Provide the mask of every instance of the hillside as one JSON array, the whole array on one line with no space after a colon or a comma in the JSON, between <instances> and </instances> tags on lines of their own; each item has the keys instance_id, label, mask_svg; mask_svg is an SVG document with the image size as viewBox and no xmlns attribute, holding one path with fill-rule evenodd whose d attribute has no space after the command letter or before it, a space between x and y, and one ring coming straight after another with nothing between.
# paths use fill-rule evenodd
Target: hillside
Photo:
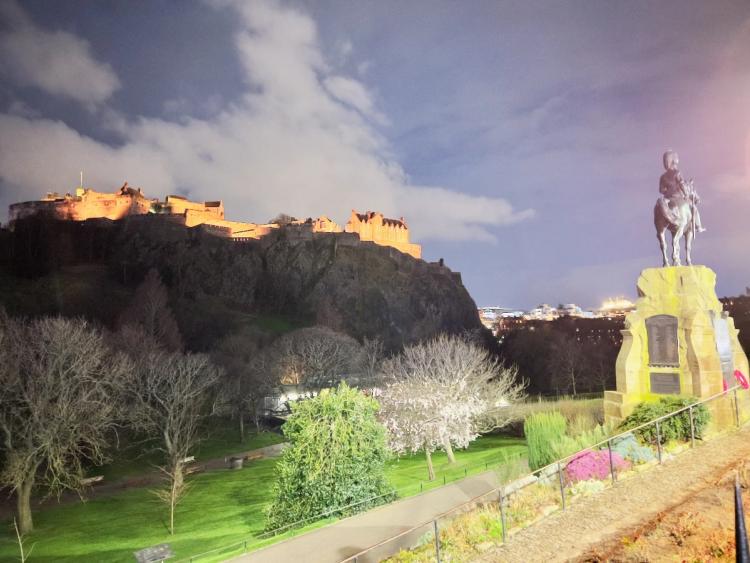
<instances>
[{"instance_id":1,"label":"hillside","mask_svg":"<svg viewBox=\"0 0 750 563\"><path fill-rule=\"evenodd\" d=\"M157 268L168 286L180 327L192 349L205 349L230 330L258 329L267 332L282 332L296 326L322 324L357 337L381 337L389 350L443 331L454 333L472 331L491 343L491 338L479 321L475 304L461 282L460 275L439 264L427 263L391 248L359 241L356 235L327 233L306 234L292 228L282 228L263 239L239 242L213 236L205 227L190 228L149 215L116 220L69 222L36 217L17 222L14 232L4 231L0 237L0 301L11 313L85 315L110 325L130 299L135 288L150 268Z\"/></svg>"}]
</instances>

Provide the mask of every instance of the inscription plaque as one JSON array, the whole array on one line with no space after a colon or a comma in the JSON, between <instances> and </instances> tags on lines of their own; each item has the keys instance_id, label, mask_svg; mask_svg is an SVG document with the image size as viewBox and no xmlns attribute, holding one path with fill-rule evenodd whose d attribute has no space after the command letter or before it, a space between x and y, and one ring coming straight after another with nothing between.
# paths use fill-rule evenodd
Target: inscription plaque
<instances>
[{"instance_id":1,"label":"inscription plaque","mask_svg":"<svg viewBox=\"0 0 750 563\"><path fill-rule=\"evenodd\" d=\"M679 366L679 359L678 332L677 333L678 321L677 317L669 315L656 315L646 319L645 321L648 337L648 343L649 365L656 366Z\"/></svg>"},{"instance_id":2,"label":"inscription plaque","mask_svg":"<svg viewBox=\"0 0 750 563\"><path fill-rule=\"evenodd\" d=\"M664 373L650 372L650 384L651 392L657 394L680 394L681 391L680 386L679 373Z\"/></svg>"},{"instance_id":3,"label":"inscription plaque","mask_svg":"<svg viewBox=\"0 0 750 563\"><path fill-rule=\"evenodd\" d=\"M717 350L720 360L723 378L727 388L731 387L735 384L734 375L733 355L727 319L728 313L722 312L721 316L712 315L712 320L714 331Z\"/></svg>"}]
</instances>

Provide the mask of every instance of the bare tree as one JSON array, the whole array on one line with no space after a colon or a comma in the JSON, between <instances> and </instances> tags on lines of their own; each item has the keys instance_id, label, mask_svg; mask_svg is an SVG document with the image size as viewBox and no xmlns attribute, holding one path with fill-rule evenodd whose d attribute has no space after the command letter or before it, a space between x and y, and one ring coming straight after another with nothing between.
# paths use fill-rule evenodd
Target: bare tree
<instances>
[{"instance_id":1,"label":"bare tree","mask_svg":"<svg viewBox=\"0 0 750 563\"><path fill-rule=\"evenodd\" d=\"M223 368L223 375L221 383L221 400L238 420L241 440L245 440L245 416L250 415L258 433L261 429L261 419L265 397L269 396L275 387L275 374L269 352L259 351L257 346L243 335L231 335L220 342L213 355L217 364Z\"/></svg>"},{"instance_id":2,"label":"bare tree","mask_svg":"<svg viewBox=\"0 0 750 563\"><path fill-rule=\"evenodd\" d=\"M84 320L48 318L31 321L11 319L0 311L0 428L2 432L5 464L0 473L0 481L16 492L19 530L22 535L34 530L30 501L34 486L44 486L50 494L59 494L66 488L82 493L83 460L99 464L106 460L104 450L115 426L118 384L131 367L125 356L111 354L101 334Z\"/></svg>"},{"instance_id":3,"label":"bare tree","mask_svg":"<svg viewBox=\"0 0 750 563\"><path fill-rule=\"evenodd\" d=\"M161 437L158 449L164 454L165 464L162 469L170 482L167 490L156 493L169 507L169 533L174 534L174 518L176 505L185 493L184 460L199 441L200 422L211 399L210 390L220 378L219 372L204 355L151 353L140 364L130 388L132 407L131 415L134 426L153 436Z\"/></svg>"},{"instance_id":4,"label":"bare tree","mask_svg":"<svg viewBox=\"0 0 750 563\"><path fill-rule=\"evenodd\" d=\"M362 344L360 373L362 382L366 383L367 386L376 386L380 384L381 368L381 364L385 357L384 345L382 339L376 337L371 339L365 336Z\"/></svg>"},{"instance_id":5,"label":"bare tree","mask_svg":"<svg viewBox=\"0 0 750 563\"><path fill-rule=\"evenodd\" d=\"M552 338L550 344L550 354L548 358L548 369L555 376L553 380L557 390L561 389L565 392L571 392L574 397L577 393L577 388L586 370L587 360L583 345L576 337L563 333L556 333Z\"/></svg>"},{"instance_id":6,"label":"bare tree","mask_svg":"<svg viewBox=\"0 0 750 563\"><path fill-rule=\"evenodd\" d=\"M504 368L483 349L460 337L441 335L435 339L405 348L402 354L385 361L382 369L388 383L379 398L381 406L381 418L390 432L392 448L397 452L425 450L430 478L435 478L430 454L437 448L443 448L451 462L455 461L453 446L464 448L482 432L501 427L512 421L515 415L511 405L523 399L523 384L517 381L515 371Z\"/></svg>"},{"instance_id":7,"label":"bare tree","mask_svg":"<svg viewBox=\"0 0 750 563\"><path fill-rule=\"evenodd\" d=\"M315 326L296 330L285 335L275 342L273 347L278 373L278 380L286 384L302 385L310 389L317 389L335 386L341 379L355 369L360 359L361 349L359 343L350 336L336 332L328 328Z\"/></svg>"},{"instance_id":8,"label":"bare tree","mask_svg":"<svg viewBox=\"0 0 750 563\"><path fill-rule=\"evenodd\" d=\"M157 270L152 267L136 291L133 300L120 319L120 327L131 325L140 328L149 340L156 343L168 351L173 352L182 351L183 344L179 329L168 302L168 293Z\"/></svg>"}]
</instances>

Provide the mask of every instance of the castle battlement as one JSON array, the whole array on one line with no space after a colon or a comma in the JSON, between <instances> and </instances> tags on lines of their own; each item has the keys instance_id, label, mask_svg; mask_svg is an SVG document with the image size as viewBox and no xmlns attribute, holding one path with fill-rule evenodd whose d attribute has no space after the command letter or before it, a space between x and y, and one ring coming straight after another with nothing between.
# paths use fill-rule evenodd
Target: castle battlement
<instances>
[{"instance_id":1,"label":"castle battlement","mask_svg":"<svg viewBox=\"0 0 750 563\"><path fill-rule=\"evenodd\" d=\"M140 188L132 188L126 183L115 193L102 193L89 188L77 188L74 196L69 193L62 195L52 192L39 200L12 204L9 208L10 223L37 214L45 214L58 220L81 221L92 219L103 219L118 220L129 216L146 215L150 214L179 219L187 227L205 226L207 232L213 235L240 241L257 240L282 227L278 222L261 224L226 220L223 201L193 202L180 195L168 195L164 201L147 198ZM282 226L297 231L297 238L309 238L315 233L345 233L358 235L359 240L393 248L417 258L421 259L421 245L409 242L409 230L403 217L397 220L384 217L382 213L369 211L363 214L353 211L344 229L325 215L316 219L296 220Z\"/></svg>"}]
</instances>

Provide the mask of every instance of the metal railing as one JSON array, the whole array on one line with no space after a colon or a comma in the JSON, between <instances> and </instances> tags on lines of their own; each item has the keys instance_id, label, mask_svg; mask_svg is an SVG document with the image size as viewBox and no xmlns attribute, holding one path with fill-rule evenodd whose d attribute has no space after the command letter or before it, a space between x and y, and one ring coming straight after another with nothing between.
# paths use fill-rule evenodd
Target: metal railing
<instances>
[{"instance_id":1,"label":"metal railing","mask_svg":"<svg viewBox=\"0 0 750 563\"><path fill-rule=\"evenodd\" d=\"M388 493L329 510L300 520L275 529L244 538L232 543L183 558L177 561L194 563L207 558L213 557L220 553L245 553L250 548L261 547L256 544L270 538L303 528L306 524L311 524L332 516L348 515L358 512L358 508L368 505L372 507L385 505L403 498L435 489L450 483L493 469L499 469L524 458L524 451L514 453L504 453L496 458L478 463L471 463L448 468L443 472L438 471L435 479L431 481L425 480L415 480L414 483L399 487ZM392 497L392 500L382 504L372 504L385 497Z\"/></svg>"},{"instance_id":2,"label":"metal railing","mask_svg":"<svg viewBox=\"0 0 750 563\"><path fill-rule=\"evenodd\" d=\"M730 414L737 429L741 426L741 421L738 392L742 387L738 385L727 390L696 402L617 434L560 459L510 483L502 484L498 487L460 504L451 509L411 527L342 559L339 563L361 563L365 561L377 561L394 555L403 549L419 549L421 555L429 555L430 550L438 563L442 560L446 548L441 540L441 533L445 533L450 521L463 513L482 507L493 507L501 528L501 542L495 542L496 547L505 544L510 533L526 527L557 510L566 510L571 502L576 500L576 495L571 494L573 485L565 475L566 466L588 452L608 451L609 470L602 486L614 486L618 479L618 471L613 461L613 445L631 435L653 427L655 431L655 464L663 464L665 457L664 436L662 432L665 422L669 419L687 412L690 424L690 449L696 447L696 440L703 439L696 431L695 411L699 406L723 400L728 403L723 406L731 411L722 415ZM513 501L522 495L527 488L536 485L557 490L556 510L546 510L529 518L514 516ZM715 414L719 413L720 404Z\"/></svg>"}]
</instances>

